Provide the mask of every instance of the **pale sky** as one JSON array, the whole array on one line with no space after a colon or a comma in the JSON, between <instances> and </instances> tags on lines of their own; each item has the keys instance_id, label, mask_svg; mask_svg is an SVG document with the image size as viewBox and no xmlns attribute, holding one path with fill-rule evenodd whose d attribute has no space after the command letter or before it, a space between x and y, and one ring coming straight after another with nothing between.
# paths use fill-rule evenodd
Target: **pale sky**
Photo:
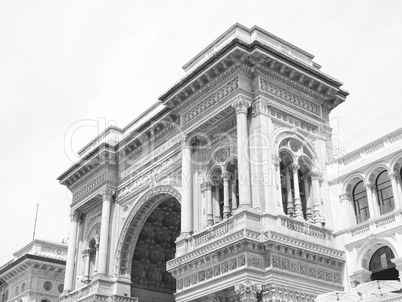
<instances>
[{"instance_id":1,"label":"pale sky","mask_svg":"<svg viewBox=\"0 0 402 302\"><path fill-rule=\"evenodd\" d=\"M123 127L156 101L158 97L184 75L183 65L236 22L249 27L256 25L315 55L315 61L322 65L322 71L343 82L350 94L346 102L332 112L331 117L335 122L335 138L340 140L340 148L350 151L400 127L402 64L402 1L341 0L291 1L216 1L122 1L64 1L0 0L0 137L1 141L0 172L1 207L0 212L0 266L12 258L12 254L31 241L37 202L39 207L36 237L60 242L68 233L70 196L67 189L59 184L56 178L72 164L64 149L78 150L98 133L97 127L82 127L74 132L71 140L64 137L74 125L93 124L100 120Z\"/></svg>"}]
</instances>

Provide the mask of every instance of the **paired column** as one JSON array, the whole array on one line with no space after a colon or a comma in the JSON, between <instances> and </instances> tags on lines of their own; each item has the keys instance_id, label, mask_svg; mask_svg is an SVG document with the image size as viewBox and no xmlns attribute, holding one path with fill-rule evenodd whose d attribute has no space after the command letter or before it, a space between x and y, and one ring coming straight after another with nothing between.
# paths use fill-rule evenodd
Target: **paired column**
<instances>
[{"instance_id":1,"label":"paired column","mask_svg":"<svg viewBox=\"0 0 402 302\"><path fill-rule=\"evenodd\" d=\"M84 263L84 268L83 281L84 283L88 283L89 281L89 273L90 257L91 249L87 248L88 249L84 249L82 252Z\"/></svg>"},{"instance_id":2,"label":"paired column","mask_svg":"<svg viewBox=\"0 0 402 302\"><path fill-rule=\"evenodd\" d=\"M223 220L222 219L220 213L220 205L219 203L220 199L219 188L220 184L214 184L214 190L213 203L213 207L214 223L218 223Z\"/></svg>"},{"instance_id":3,"label":"paired column","mask_svg":"<svg viewBox=\"0 0 402 302\"><path fill-rule=\"evenodd\" d=\"M103 199L102 208L101 226L100 237L99 252L98 269L97 273L105 275L107 272L107 261L109 242L110 215L111 209L112 196L113 192L109 189L105 189L101 194Z\"/></svg>"},{"instance_id":4,"label":"paired column","mask_svg":"<svg viewBox=\"0 0 402 302\"><path fill-rule=\"evenodd\" d=\"M224 199L223 218L226 219L228 218L230 214L229 195L229 182L230 178L228 173L226 171L222 176L223 183Z\"/></svg>"},{"instance_id":5,"label":"paired column","mask_svg":"<svg viewBox=\"0 0 402 302\"><path fill-rule=\"evenodd\" d=\"M232 201L232 211L236 210L238 206L237 198L236 194L237 190L237 186L236 177L235 175L232 179L231 189ZM237 173L234 174L237 175Z\"/></svg>"},{"instance_id":6,"label":"paired column","mask_svg":"<svg viewBox=\"0 0 402 302\"><path fill-rule=\"evenodd\" d=\"M98 266L99 254L99 243L96 243L95 248L95 261L94 274L96 274L98 270Z\"/></svg>"},{"instance_id":7,"label":"paired column","mask_svg":"<svg viewBox=\"0 0 402 302\"><path fill-rule=\"evenodd\" d=\"M303 179L304 183L305 196L306 204L306 220L309 222L313 222L312 205L312 200L310 197L310 192L309 179L306 174Z\"/></svg>"},{"instance_id":8,"label":"paired column","mask_svg":"<svg viewBox=\"0 0 402 302\"><path fill-rule=\"evenodd\" d=\"M291 172L290 168L286 168L286 172L285 179L286 183L287 201L287 214L291 217L293 217L294 213L294 206L292 193L291 186L291 178L290 174Z\"/></svg>"},{"instance_id":9,"label":"paired column","mask_svg":"<svg viewBox=\"0 0 402 302\"><path fill-rule=\"evenodd\" d=\"M64 281L64 292L70 292L73 288L74 269L76 249L77 231L79 220L80 222L81 212L76 210L70 214L70 227L68 247L65 278Z\"/></svg>"},{"instance_id":10,"label":"paired column","mask_svg":"<svg viewBox=\"0 0 402 302\"><path fill-rule=\"evenodd\" d=\"M298 165L294 164L291 166L293 174L294 192L295 198L294 198L295 218L299 220L303 220L303 214L301 200L300 196L299 181L298 171L300 167Z\"/></svg>"},{"instance_id":11,"label":"paired column","mask_svg":"<svg viewBox=\"0 0 402 302\"><path fill-rule=\"evenodd\" d=\"M207 226L212 226L213 224L212 199L212 186L211 182L208 181L201 184L201 191L205 193L206 212Z\"/></svg>"},{"instance_id":12,"label":"paired column","mask_svg":"<svg viewBox=\"0 0 402 302\"><path fill-rule=\"evenodd\" d=\"M312 182L312 186L314 198L313 211L313 222L317 225L321 226L322 218L321 219L320 206L321 197L320 194L320 185L319 183L321 179L321 173L317 171L311 171L309 174L311 178Z\"/></svg>"},{"instance_id":13,"label":"paired column","mask_svg":"<svg viewBox=\"0 0 402 302\"><path fill-rule=\"evenodd\" d=\"M239 201L240 207L247 207L252 206L251 197L250 173L249 158L248 134L247 117L247 113L248 109L251 105L251 102L240 97L230 105L236 110L237 122L237 137L238 159L239 192Z\"/></svg>"},{"instance_id":14,"label":"paired column","mask_svg":"<svg viewBox=\"0 0 402 302\"><path fill-rule=\"evenodd\" d=\"M398 173L394 172L392 173L390 173L389 176L391 180L391 182L393 194L395 206L396 209L402 209L402 206L399 194L398 193L398 188L397 183L398 177Z\"/></svg>"},{"instance_id":15,"label":"paired column","mask_svg":"<svg viewBox=\"0 0 402 302\"><path fill-rule=\"evenodd\" d=\"M192 191L191 158L191 147L185 135L182 139L182 193L181 216L181 236L189 236L192 229Z\"/></svg>"},{"instance_id":16,"label":"paired column","mask_svg":"<svg viewBox=\"0 0 402 302\"><path fill-rule=\"evenodd\" d=\"M375 218L373 217L379 216L379 212L377 216L377 212L378 207L373 201L373 197L372 193L373 185L370 183L366 183L365 185L367 197L368 202L369 212L370 217L368 218Z\"/></svg>"}]
</instances>

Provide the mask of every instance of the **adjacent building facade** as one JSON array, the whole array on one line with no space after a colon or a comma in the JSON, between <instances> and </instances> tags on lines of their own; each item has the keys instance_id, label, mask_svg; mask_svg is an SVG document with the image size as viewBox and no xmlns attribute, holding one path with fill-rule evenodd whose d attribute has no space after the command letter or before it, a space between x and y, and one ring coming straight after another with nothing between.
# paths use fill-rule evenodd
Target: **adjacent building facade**
<instances>
[{"instance_id":1,"label":"adjacent building facade","mask_svg":"<svg viewBox=\"0 0 402 302\"><path fill-rule=\"evenodd\" d=\"M55 302L63 291L64 287L64 278L67 250L67 245L65 244L35 239L14 254L14 258L0 268L0 302Z\"/></svg>"},{"instance_id":2,"label":"adjacent building facade","mask_svg":"<svg viewBox=\"0 0 402 302\"><path fill-rule=\"evenodd\" d=\"M70 236L63 295L58 300L68 302L97 300L154 302L159 301L298 301L311 302L320 293L351 288L372 278L382 278L388 271L397 279L402 255L400 238L401 228L402 193L401 188L402 130L393 133L363 148L339 158L334 157L329 122L330 111L345 101L348 95L341 82L323 73L312 55L258 27L248 28L237 23L184 66L185 76L160 97L160 101L123 129L110 127L80 151L81 159L58 178L72 193Z\"/></svg>"}]
</instances>

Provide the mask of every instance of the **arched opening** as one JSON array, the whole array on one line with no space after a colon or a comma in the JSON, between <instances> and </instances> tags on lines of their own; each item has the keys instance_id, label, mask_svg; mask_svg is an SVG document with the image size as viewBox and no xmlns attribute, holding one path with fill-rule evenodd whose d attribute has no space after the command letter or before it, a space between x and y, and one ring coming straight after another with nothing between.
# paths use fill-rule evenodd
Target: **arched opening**
<instances>
[{"instance_id":1,"label":"arched opening","mask_svg":"<svg viewBox=\"0 0 402 302\"><path fill-rule=\"evenodd\" d=\"M391 249L387 246L383 246L376 251L371 258L369 266L369 270L372 272L371 277L371 281L378 280L399 280L398 276L399 274L398 270L395 268L395 264L390 260L395 258L393 253Z\"/></svg>"},{"instance_id":2,"label":"arched opening","mask_svg":"<svg viewBox=\"0 0 402 302\"><path fill-rule=\"evenodd\" d=\"M356 220L357 224L361 223L369 219L370 218L368 202L366 189L362 180L355 185L355 186L352 193Z\"/></svg>"},{"instance_id":3,"label":"arched opening","mask_svg":"<svg viewBox=\"0 0 402 302\"><path fill-rule=\"evenodd\" d=\"M157 302L168 301L175 301L173 294L176 289L176 284L175 280L170 273L166 271L166 262L175 257L176 247L175 241L180 234L180 217L181 207L176 198L170 196L162 200L160 204L151 212L142 227L137 240L132 260L131 275L131 296L139 299L139 301L152 301Z\"/></svg>"},{"instance_id":4,"label":"arched opening","mask_svg":"<svg viewBox=\"0 0 402 302\"><path fill-rule=\"evenodd\" d=\"M394 210L395 206L393 194L391 181L386 170L383 170L383 171L379 173L376 179L375 186L376 184L376 190L378 198L378 204L380 209L380 213L381 215L385 214Z\"/></svg>"}]
</instances>

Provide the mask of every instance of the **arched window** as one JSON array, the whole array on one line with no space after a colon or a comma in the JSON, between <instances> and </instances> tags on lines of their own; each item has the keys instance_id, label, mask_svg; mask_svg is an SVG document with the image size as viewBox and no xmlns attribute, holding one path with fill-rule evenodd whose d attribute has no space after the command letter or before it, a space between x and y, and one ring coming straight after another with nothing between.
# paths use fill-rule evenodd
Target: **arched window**
<instances>
[{"instance_id":1,"label":"arched window","mask_svg":"<svg viewBox=\"0 0 402 302\"><path fill-rule=\"evenodd\" d=\"M369 219L370 218L368 204L367 193L363 181L359 181L361 182L357 183L353 190L353 194L352 192L356 218L356 222L359 223L363 222Z\"/></svg>"},{"instance_id":2,"label":"arched window","mask_svg":"<svg viewBox=\"0 0 402 302\"><path fill-rule=\"evenodd\" d=\"M390 180L387 174L387 170L385 170L379 174L377 178L375 183L377 192L378 199L378 203L380 208L380 214L382 215L386 213L391 212L395 207L393 194L391 181Z\"/></svg>"},{"instance_id":3,"label":"arched window","mask_svg":"<svg viewBox=\"0 0 402 302\"><path fill-rule=\"evenodd\" d=\"M18 285L15 289L15 296L18 296L19 294L19 287Z\"/></svg>"},{"instance_id":4,"label":"arched window","mask_svg":"<svg viewBox=\"0 0 402 302\"><path fill-rule=\"evenodd\" d=\"M380 248L375 252L371 258L369 266L369 270L372 272L371 277L371 281L378 280L398 280L398 276L399 274L395 267L395 264L390 260L395 258L393 252L388 246L385 246Z\"/></svg>"}]
</instances>

